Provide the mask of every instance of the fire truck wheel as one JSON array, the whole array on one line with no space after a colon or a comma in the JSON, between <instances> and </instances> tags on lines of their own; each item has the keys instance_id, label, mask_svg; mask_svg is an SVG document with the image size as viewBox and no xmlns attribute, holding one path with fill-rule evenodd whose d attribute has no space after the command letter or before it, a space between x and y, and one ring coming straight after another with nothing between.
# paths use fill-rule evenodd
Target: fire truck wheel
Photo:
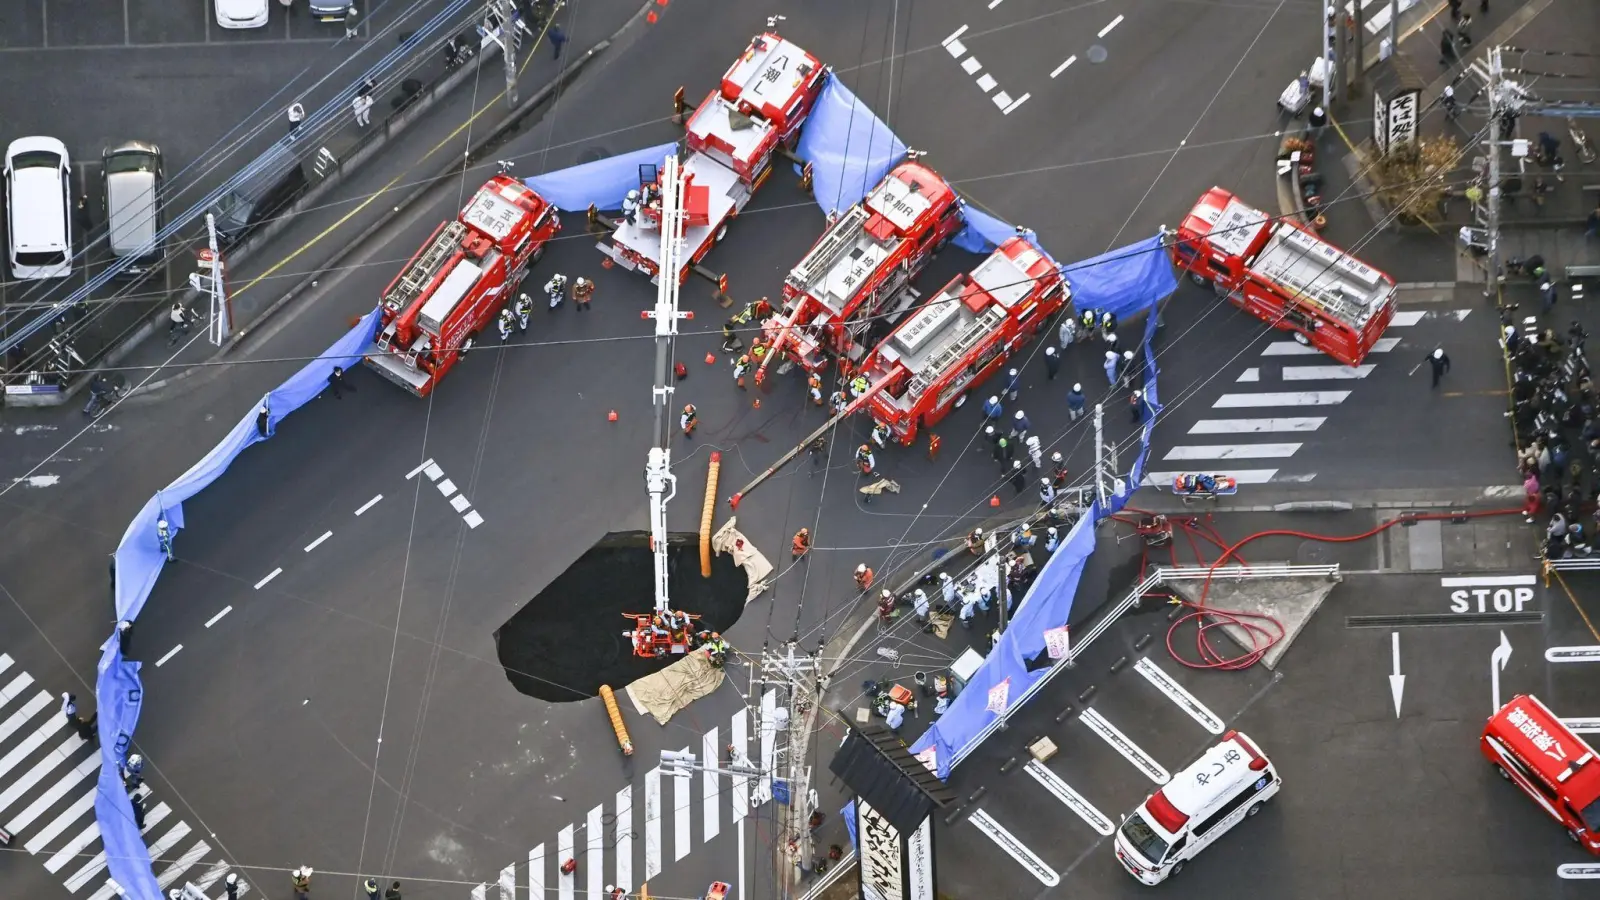
<instances>
[{"instance_id":1,"label":"fire truck wheel","mask_svg":"<svg viewBox=\"0 0 1600 900\"><path fill-rule=\"evenodd\" d=\"M1507 781L1512 781L1512 778L1508 771L1502 766L1497 764L1495 767L1500 777Z\"/></svg>"},{"instance_id":2,"label":"fire truck wheel","mask_svg":"<svg viewBox=\"0 0 1600 900\"><path fill-rule=\"evenodd\" d=\"M542 244L536 248L530 258L529 263L530 266L539 262L544 254L546 246Z\"/></svg>"},{"instance_id":3,"label":"fire truck wheel","mask_svg":"<svg viewBox=\"0 0 1600 900\"><path fill-rule=\"evenodd\" d=\"M1582 838L1576 829L1568 829L1567 833L1570 839L1575 843L1582 844Z\"/></svg>"},{"instance_id":4,"label":"fire truck wheel","mask_svg":"<svg viewBox=\"0 0 1600 900\"><path fill-rule=\"evenodd\" d=\"M954 403L952 408L958 409L962 407L967 400L968 394L964 393L958 397Z\"/></svg>"},{"instance_id":5,"label":"fire truck wheel","mask_svg":"<svg viewBox=\"0 0 1600 900\"><path fill-rule=\"evenodd\" d=\"M1191 271L1187 275L1193 283L1202 287L1207 287L1211 285L1211 280L1196 272Z\"/></svg>"},{"instance_id":6,"label":"fire truck wheel","mask_svg":"<svg viewBox=\"0 0 1600 900\"><path fill-rule=\"evenodd\" d=\"M952 235L947 234L938 241L934 249L934 253L936 254L941 252L948 246L952 239Z\"/></svg>"},{"instance_id":7,"label":"fire truck wheel","mask_svg":"<svg viewBox=\"0 0 1600 900\"><path fill-rule=\"evenodd\" d=\"M729 227L725 221L717 231L714 239L715 243L720 244L726 236Z\"/></svg>"},{"instance_id":8,"label":"fire truck wheel","mask_svg":"<svg viewBox=\"0 0 1600 900\"><path fill-rule=\"evenodd\" d=\"M1309 347L1310 342L1306 335L1297 331L1293 333L1293 337L1296 342Z\"/></svg>"}]
</instances>

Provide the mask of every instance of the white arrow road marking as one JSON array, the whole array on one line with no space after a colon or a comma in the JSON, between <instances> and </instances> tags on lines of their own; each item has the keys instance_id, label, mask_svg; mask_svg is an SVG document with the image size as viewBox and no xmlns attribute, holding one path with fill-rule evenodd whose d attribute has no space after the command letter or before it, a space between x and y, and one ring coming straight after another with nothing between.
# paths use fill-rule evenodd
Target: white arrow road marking
<instances>
[{"instance_id":1,"label":"white arrow road marking","mask_svg":"<svg viewBox=\"0 0 1600 900\"><path fill-rule=\"evenodd\" d=\"M1574 646L1572 647L1550 647L1545 652L1545 658L1550 663L1600 662L1600 646Z\"/></svg>"},{"instance_id":2,"label":"white arrow road marking","mask_svg":"<svg viewBox=\"0 0 1600 900\"><path fill-rule=\"evenodd\" d=\"M1392 673L1389 678L1394 705L1396 718L1400 717L1403 690L1406 677L1401 673L1400 632L1392 632Z\"/></svg>"},{"instance_id":3,"label":"white arrow road marking","mask_svg":"<svg viewBox=\"0 0 1600 900\"><path fill-rule=\"evenodd\" d=\"M1030 760L1025 766L1025 770L1047 790L1087 823L1094 830L1104 836L1111 836L1115 830L1115 826L1107 816L1096 808L1045 765L1036 760Z\"/></svg>"},{"instance_id":4,"label":"white arrow road marking","mask_svg":"<svg viewBox=\"0 0 1600 900\"><path fill-rule=\"evenodd\" d=\"M980 809L972 813L970 820L979 830L1044 884L1050 887L1058 886L1060 882L1059 875L1041 859L984 811Z\"/></svg>"},{"instance_id":5,"label":"white arrow road marking","mask_svg":"<svg viewBox=\"0 0 1600 900\"><path fill-rule=\"evenodd\" d=\"M1576 880L1600 880L1600 865L1594 864L1565 864L1558 867L1558 876L1563 879Z\"/></svg>"},{"instance_id":6,"label":"white arrow road marking","mask_svg":"<svg viewBox=\"0 0 1600 900\"><path fill-rule=\"evenodd\" d=\"M1142 657L1134 666L1135 670L1210 733L1220 735L1225 731L1225 726L1221 719L1189 692L1175 681L1164 669L1147 657Z\"/></svg>"},{"instance_id":7,"label":"white arrow road marking","mask_svg":"<svg viewBox=\"0 0 1600 900\"><path fill-rule=\"evenodd\" d=\"M1512 653L1512 648L1505 634L1501 630L1499 645L1491 652L1491 673L1493 697L1493 711L1498 711L1501 707L1500 674L1508 663Z\"/></svg>"}]
</instances>

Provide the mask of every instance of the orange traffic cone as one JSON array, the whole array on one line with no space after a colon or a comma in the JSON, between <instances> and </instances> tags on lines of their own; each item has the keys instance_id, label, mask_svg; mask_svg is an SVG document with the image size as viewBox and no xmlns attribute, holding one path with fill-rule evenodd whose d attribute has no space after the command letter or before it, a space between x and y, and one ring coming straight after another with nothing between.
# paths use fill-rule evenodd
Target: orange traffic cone
<instances>
[{"instance_id":1,"label":"orange traffic cone","mask_svg":"<svg viewBox=\"0 0 1600 900\"><path fill-rule=\"evenodd\" d=\"M708 352L705 357L705 363L708 365L714 365L716 361L714 354L710 352Z\"/></svg>"},{"instance_id":2,"label":"orange traffic cone","mask_svg":"<svg viewBox=\"0 0 1600 900\"><path fill-rule=\"evenodd\" d=\"M607 420L610 422L617 422L619 417L617 411L613 409L608 413ZM998 506L998 503L994 504Z\"/></svg>"},{"instance_id":3,"label":"orange traffic cone","mask_svg":"<svg viewBox=\"0 0 1600 900\"><path fill-rule=\"evenodd\" d=\"M991 497L990 504L991 507L999 507L1001 504L1000 498L996 495Z\"/></svg>"}]
</instances>

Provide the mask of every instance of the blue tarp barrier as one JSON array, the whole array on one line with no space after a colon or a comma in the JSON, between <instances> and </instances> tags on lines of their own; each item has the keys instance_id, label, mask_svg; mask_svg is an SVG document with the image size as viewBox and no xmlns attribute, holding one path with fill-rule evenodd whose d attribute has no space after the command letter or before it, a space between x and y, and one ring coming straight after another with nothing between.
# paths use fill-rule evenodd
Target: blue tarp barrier
<instances>
[{"instance_id":1,"label":"blue tarp barrier","mask_svg":"<svg viewBox=\"0 0 1600 900\"><path fill-rule=\"evenodd\" d=\"M1150 308L1176 289L1177 281L1170 261L1158 235L1142 242L1113 250L1088 260L1067 266L1065 272L1073 287L1073 301L1078 311L1093 310L1112 313L1120 319L1139 311Z\"/></svg>"},{"instance_id":2,"label":"blue tarp barrier","mask_svg":"<svg viewBox=\"0 0 1600 900\"><path fill-rule=\"evenodd\" d=\"M667 143L524 179L524 183L549 202L564 210L585 210L591 204L602 210L619 210L627 192L639 188L639 166L648 164L660 167L667 156L676 152L677 143Z\"/></svg>"},{"instance_id":3,"label":"blue tarp barrier","mask_svg":"<svg viewBox=\"0 0 1600 900\"><path fill-rule=\"evenodd\" d=\"M856 803L852 800L848 800L840 812L849 833L851 846L855 847L858 841Z\"/></svg>"},{"instance_id":4,"label":"blue tarp barrier","mask_svg":"<svg viewBox=\"0 0 1600 900\"><path fill-rule=\"evenodd\" d=\"M142 685L138 675L140 663L122 660L119 637L115 631L105 645L98 669L96 690L101 766L95 805L96 819L105 845L108 872L130 900L163 900L143 839L134 821L132 807L121 781L121 768L129 749L142 704ZM184 525L182 503L216 481L243 450L262 439L257 429L258 403L208 454L144 505L129 525L115 553L115 602L117 621L137 620L166 562L156 532L156 520L165 514L173 540ZM376 307L334 344L263 398L269 409L269 436L280 421L324 391L333 368L355 365L375 334L380 310Z\"/></svg>"},{"instance_id":5,"label":"blue tarp barrier","mask_svg":"<svg viewBox=\"0 0 1600 900\"><path fill-rule=\"evenodd\" d=\"M797 150L799 158L813 165L813 193L823 212L843 211L859 201L904 157L907 148L874 113L849 90L838 77L830 77L803 128Z\"/></svg>"},{"instance_id":6,"label":"blue tarp barrier","mask_svg":"<svg viewBox=\"0 0 1600 900\"><path fill-rule=\"evenodd\" d=\"M1005 222L969 204L964 206L965 225L955 236L952 242L959 248L975 254L988 254L997 248L1002 242L1016 234L1015 226ZM1031 232L1025 235L1037 245L1037 236Z\"/></svg>"}]
</instances>

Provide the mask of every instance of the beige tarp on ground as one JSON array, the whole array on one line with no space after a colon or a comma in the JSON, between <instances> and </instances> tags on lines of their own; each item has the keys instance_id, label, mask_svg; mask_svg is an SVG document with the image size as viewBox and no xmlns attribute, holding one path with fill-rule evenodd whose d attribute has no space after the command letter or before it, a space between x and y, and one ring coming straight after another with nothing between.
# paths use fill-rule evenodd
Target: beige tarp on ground
<instances>
[{"instance_id":1,"label":"beige tarp on ground","mask_svg":"<svg viewBox=\"0 0 1600 900\"><path fill-rule=\"evenodd\" d=\"M773 571L772 563L736 528L737 517L732 517L712 536L711 545L716 553L731 553L735 564L744 568L748 577L750 587L746 602L750 601L768 588L766 580Z\"/></svg>"},{"instance_id":2,"label":"beige tarp on ground","mask_svg":"<svg viewBox=\"0 0 1600 900\"><path fill-rule=\"evenodd\" d=\"M713 693L721 684L725 676L724 671L711 665L704 652L692 652L661 671L640 679L627 686L626 691L640 715L651 715L660 724L665 725L676 712L686 707L695 700ZM745 569L749 585L747 603L768 588L767 579L773 571L773 566L763 554L736 529L736 517L731 519L712 536L712 546L715 552L731 554L736 565Z\"/></svg>"},{"instance_id":3,"label":"beige tarp on ground","mask_svg":"<svg viewBox=\"0 0 1600 900\"><path fill-rule=\"evenodd\" d=\"M725 679L724 671L712 665L704 652L695 651L659 672L637 680L625 689L639 714L653 716L658 724L665 725L674 713L686 707L695 700L713 693Z\"/></svg>"}]
</instances>

